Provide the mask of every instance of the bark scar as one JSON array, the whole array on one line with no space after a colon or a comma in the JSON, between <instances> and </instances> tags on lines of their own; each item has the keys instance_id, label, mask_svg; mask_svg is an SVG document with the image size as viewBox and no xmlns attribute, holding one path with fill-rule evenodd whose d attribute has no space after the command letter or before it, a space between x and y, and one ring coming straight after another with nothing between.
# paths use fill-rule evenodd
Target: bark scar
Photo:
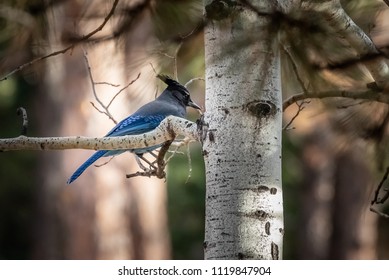
<instances>
[{"instance_id":1,"label":"bark scar","mask_svg":"<svg viewBox=\"0 0 389 280\"><path fill-rule=\"evenodd\" d=\"M276 114L277 110L276 105L273 103L269 101L252 101L246 105L247 110L253 115L257 117L258 118L267 118Z\"/></svg>"}]
</instances>

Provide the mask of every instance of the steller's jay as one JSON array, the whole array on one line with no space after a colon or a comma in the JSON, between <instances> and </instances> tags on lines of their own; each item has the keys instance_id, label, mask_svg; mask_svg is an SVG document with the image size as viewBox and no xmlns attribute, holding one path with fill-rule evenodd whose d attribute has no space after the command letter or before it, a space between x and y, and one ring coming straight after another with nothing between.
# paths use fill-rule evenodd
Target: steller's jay
<instances>
[{"instance_id":1,"label":"steller's jay","mask_svg":"<svg viewBox=\"0 0 389 280\"><path fill-rule=\"evenodd\" d=\"M154 129L168 116L186 117L186 107L189 106L200 110L200 107L191 100L189 92L185 87L169 77L162 75L157 76L169 86L161 93L161 95L153 101L146 104L140 108L134 113L117 124L106 136L119 136L141 134L148 132ZM143 154L156 149L162 146L162 144L154 146L129 150L101 150L96 152L77 169L69 179L67 182L69 184L76 180L88 167L101 157L112 156L128 151L132 152L138 157L142 158Z\"/></svg>"}]
</instances>

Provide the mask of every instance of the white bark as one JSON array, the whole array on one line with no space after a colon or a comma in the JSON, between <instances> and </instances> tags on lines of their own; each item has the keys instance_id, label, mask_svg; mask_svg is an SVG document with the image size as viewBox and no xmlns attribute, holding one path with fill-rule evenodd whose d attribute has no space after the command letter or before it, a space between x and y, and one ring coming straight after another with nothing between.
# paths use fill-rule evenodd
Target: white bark
<instances>
[{"instance_id":1,"label":"white bark","mask_svg":"<svg viewBox=\"0 0 389 280\"><path fill-rule=\"evenodd\" d=\"M111 150L130 149L147 147L163 143L173 139L178 135L184 135L189 139L194 140L198 140L197 126L192 122L188 120L172 116L168 116L155 130L144 134L124 136L114 137L105 137L101 138L91 137L83 137L79 136L71 137L31 137L21 136L13 138L0 139L0 151L23 150L54 150L77 149L106 150Z\"/></svg>"},{"instance_id":2,"label":"white bark","mask_svg":"<svg viewBox=\"0 0 389 280\"><path fill-rule=\"evenodd\" d=\"M205 29L206 81L206 110L205 119L209 126L208 135L203 148L206 167L206 223L204 249L206 259L282 259L283 215L281 180L281 100L280 71L278 47L273 42L275 35L266 31L269 23L268 18L256 16L252 11L238 11L230 18L212 22ZM264 6L269 5L266 1L258 1Z\"/></svg>"}]
</instances>

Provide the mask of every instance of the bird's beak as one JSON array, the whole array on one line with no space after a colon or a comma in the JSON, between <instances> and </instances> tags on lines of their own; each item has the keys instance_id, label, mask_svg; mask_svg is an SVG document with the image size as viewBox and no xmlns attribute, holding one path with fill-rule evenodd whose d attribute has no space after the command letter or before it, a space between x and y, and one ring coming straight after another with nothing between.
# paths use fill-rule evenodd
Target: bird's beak
<instances>
[{"instance_id":1,"label":"bird's beak","mask_svg":"<svg viewBox=\"0 0 389 280\"><path fill-rule=\"evenodd\" d=\"M197 109L201 111L201 107L195 103L191 100L190 99L187 105L187 106Z\"/></svg>"}]
</instances>

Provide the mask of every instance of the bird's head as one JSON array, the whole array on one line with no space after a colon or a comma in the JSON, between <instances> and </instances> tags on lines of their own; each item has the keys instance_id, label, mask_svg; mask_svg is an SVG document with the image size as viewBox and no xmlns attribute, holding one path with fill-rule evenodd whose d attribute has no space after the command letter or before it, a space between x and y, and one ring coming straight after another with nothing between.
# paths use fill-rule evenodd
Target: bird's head
<instances>
[{"instance_id":1,"label":"bird's head","mask_svg":"<svg viewBox=\"0 0 389 280\"><path fill-rule=\"evenodd\" d=\"M186 106L188 106L196 109L201 110L201 107L192 101L190 97L190 94L187 88L175 80L170 77L166 75L159 74L156 76L169 86L165 89L169 91L170 91L173 96L181 103Z\"/></svg>"}]
</instances>

